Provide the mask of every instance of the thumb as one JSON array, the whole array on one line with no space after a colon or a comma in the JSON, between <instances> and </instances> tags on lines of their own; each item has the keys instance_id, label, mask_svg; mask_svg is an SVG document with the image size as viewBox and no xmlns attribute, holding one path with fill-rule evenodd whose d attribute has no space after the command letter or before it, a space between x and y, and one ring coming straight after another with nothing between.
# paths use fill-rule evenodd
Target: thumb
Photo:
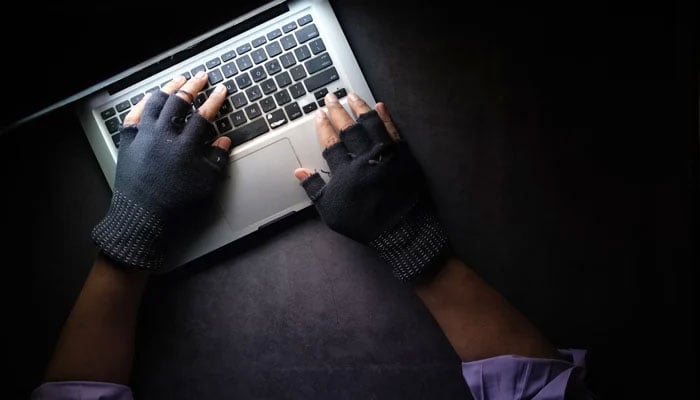
<instances>
[{"instance_id":1,"label":"thumb","mask_svg":"<svg viewBox=\"0 0 700 400\"><path fill-rule=\"evenodd\" d=\"M311 170L307 168L299 168L294 171L295 177L299 180L301 185L305 190L309 198L315 203L321 196L325 186L325 182L318 173Z\"/></svg>"},{"instance_id":2,"label":"thumb","mask_svg":"<svg viewBox=\"0 0 700 400\"><path fill-rule=\"evenodd\" d=\"M312 175L315 172L310 169L306 168L297 168L294 172L295 177L301 182L303 181Z\"/></svg>"}]
</instances>

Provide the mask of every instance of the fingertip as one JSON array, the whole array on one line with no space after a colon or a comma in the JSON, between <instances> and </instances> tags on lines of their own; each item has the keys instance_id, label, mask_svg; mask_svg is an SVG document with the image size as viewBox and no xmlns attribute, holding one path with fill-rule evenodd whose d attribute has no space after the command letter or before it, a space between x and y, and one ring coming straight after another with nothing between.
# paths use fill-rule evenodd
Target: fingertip
<instances>
[{"instance_id":1,"label":"fingertip","mask_svg":"<svg viewBox=\"0 0 700 400\"><path fill-rule=\"evenodd\" d=\"M221 84L218 84L215 88L214 93L216 93L218 95L224 96L226 95L228 91L225 85Z\"/></svg>"},{"instance_id":2,"label":"fingertip","mask_svg":"<svg viewBox=\"0 0 700 400\"><path fill-rule=\"evenodd\" d=\"M307 168L296 168L294 172L295 177L301 182L313 175L314 171L311 170Z\"/></svg>"},{"instance_id":3,"label":"fingertip","mask_svg":"<svg viewBox=\"0 0 700 400\"><path fill-rule=\"evenodd\" d=\"M391 117L386 106L384 102L378 102L375 107L377 112L382 120L386 123L391 122Z\"/></svg>"},{"instance_id":4,"label":"fingertip","mask_svg":"<svg viewBox=\"0 0 700 400\"><path fill-rule=\"evenodd\" d=\"M230 150L231 144L231 139L227 136L221 136L214 141L212 145L216 147L218 147L226 151Z\"/></svg>"}]
</instances>

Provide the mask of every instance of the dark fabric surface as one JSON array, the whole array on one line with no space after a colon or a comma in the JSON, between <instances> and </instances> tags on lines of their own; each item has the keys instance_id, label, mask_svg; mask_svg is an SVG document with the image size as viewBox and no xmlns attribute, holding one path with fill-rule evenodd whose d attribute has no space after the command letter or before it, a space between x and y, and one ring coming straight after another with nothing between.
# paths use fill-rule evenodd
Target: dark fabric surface
<instances>
[{"instance_id":1,"label":"dark fabric surface","mask_svg":"<svg viewBox=\"0 0 700 400\"><path fill-rule=\"evenodd\" d=\"M437 208L457 253L539 326L557 346L589 349L589 384L604 398L680 398L694 386L696 371L695 289L698 260L698 87L692 10L680 8L644 9L587 8L574 10L469 8L460 13L438 7L396 9L380 2L333 2L376 98L386 102L405 138L426 171ZM312 209L197 261L190 268L151 280L141 316L133 384L136 396L149 398L463 398L466 394L458 360L442 333L410 289L398 283L370 250L327 229ZM87 141L67 108L0 139L0 163L3 187L3 286L11 392L24 399L38 383L61 326L89 270L95 251L88 234L109 205L110 193Z\"/></svg>"}]
</instances>

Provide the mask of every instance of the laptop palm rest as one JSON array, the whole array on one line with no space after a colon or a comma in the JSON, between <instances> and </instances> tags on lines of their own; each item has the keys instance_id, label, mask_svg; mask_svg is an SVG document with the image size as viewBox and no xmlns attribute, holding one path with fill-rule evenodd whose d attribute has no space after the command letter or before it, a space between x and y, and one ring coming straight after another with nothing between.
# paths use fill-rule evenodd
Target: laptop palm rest
<instances>
[{"instance_id":1,"label":"laptop palm rest","mask_svg":"<svg viewBox=\"0 0 700 400\"><path fill-rule=\"evenodd\" d=\"M289 140L284 138L230 163L226 179L232 180L223 185L223 190L219 199L223 213L236 237L256 230L261 226L282 216L300 208L300 203L309 203L308 197L293 174L295 169L301 166Z\"/></svg>"},{"instance_id":2,"label":"laptop palm rest","mask_svg":"<svg viewBox=\"0 0 700 400\"><path fill-rule=\"evenodd\" d=\"M224 183L217 199L213 198L201 205L202 209L192 214L181 224L174 228L174 235L169 244L171 250L161 273L170 271L206 253L210 252L293 212L301 209L311 204L303 189L292 173L300 164L289 140L284 138L230 163L224 179L233 181Z\"/></svg>"}]
</instances>

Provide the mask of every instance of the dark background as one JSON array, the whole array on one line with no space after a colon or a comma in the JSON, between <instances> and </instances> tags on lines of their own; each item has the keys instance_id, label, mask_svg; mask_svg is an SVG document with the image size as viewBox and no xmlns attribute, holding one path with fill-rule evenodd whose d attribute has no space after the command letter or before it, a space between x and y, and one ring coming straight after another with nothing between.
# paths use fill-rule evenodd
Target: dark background
<instances>
[{"instance_id":1,"label":"dark background","mask_svg":"<svg viewBox=\"0 0 700 400\"><path fill-rule=\"evenodd\" d=\"M376 2L332 2L376 98L387 103L406 140L429 175L431 191L458 254L530 318L559 347L588 348L588 384L603 398L681 398L695 389L697 363L695 290L698 264L698 74L696 8L666 3L663 9L586 4L578 8L469 6L463 11L438 6L410 7ZM410 288L399 285L369 250L326 229L312 208L301 214L196 261L189 267L151 281L142 309L133 382L136 398L465 398L458 357ZM3 279L7 357L11 397L26 398L40 378L61 327L90 267L94 253L88 234L109 205L110 191L70 108L64 108L0 137L0 169L2 173ZM3 71L6 102L3 123L35 102L51 103L53 81L57 91L76 67L91 75L88 60L120 62L123 53L141 54L205 28L205 18L184 21L181 10L136 9L100 12L101 22L85 22L86 9L46 9L40 14L19 7L16 18L29 22L19 28L3 26L6 60L18 61ZM209 23L224 22L230 15L219 11ZM69 45L54 45L62 34L73 38ZM86 54L82 60L70 62L65 54ZM41 42L40 53L26 44Z\"/></svg>"}]
</instances>

